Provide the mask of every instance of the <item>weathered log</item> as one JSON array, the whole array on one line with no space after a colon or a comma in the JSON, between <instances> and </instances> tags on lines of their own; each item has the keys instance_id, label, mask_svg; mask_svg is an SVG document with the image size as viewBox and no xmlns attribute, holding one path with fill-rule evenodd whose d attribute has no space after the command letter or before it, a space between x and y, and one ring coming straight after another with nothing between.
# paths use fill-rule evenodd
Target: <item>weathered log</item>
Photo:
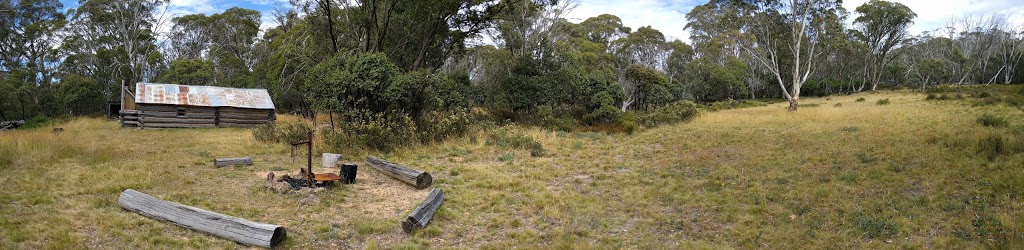
<instances>
[{"instance_id":1,"label":"weathered log","mask_svg":"<svg viewBox=\"0 0 1024 250\"><path fill-rule=\"evenodd\" d=\"M270 116L269 114L263 114L255 115L247 114L225 113L220 113L218 118L225 119L232 119L255 120L267 120L271 117Z\"/></svg>"},{"instance_id":2,"label":"weathered log","mask_svg":"<svg viewBox=\"0 0 1024 250\"><path fill-rule=\"evenodd\" d=\"M204 124L206 123L213 124L217 121L212 118L177 118L155 117L141 117L141 121L145 123L151 122L158 123L176 123L199 124Z\"/></svg>"},{"instance_id":3,"label":"weathered log","mask_svg":"<svg viewBox=\"0 0 1024 250\"><path fill-rule=\"evenodd\" d=\"M139 116L133 115L123 115L122 117L121 115L121 120L124 121L137 121L141 118Z\"/></svg>"},{"instance_id":4,"label":"weathered log","mask_svg":"<svg viewBox=\"0 0 1024 250\"><path fill-rule=\"evenodd\" d=\"M252 159L249 157L245 157L241 158L219 158L214 160L214 166L218 168L226 166L237 165L252 165Z\"/></svg>"},{"instance_id":5,"label":"weathered log","mask_svg":"<svg viewBox=\"0 0 1024 250\"><path fill-rule=\"evenodd\" d=\"M139 105L138 110L145 111L153 111L176 112L182 111L189 112L209 112L211 113L216 111L216 108L210 107L187 106L165 105L157 105L148 104L144 105Z\"/></svg>"},{"instance_id":6,"label":"weathered log","mask_svg":"<svg viewBox=\"0 0 1024 250\"><path fill-rule=\"evenodd\" d=\"M212 128L217 126L211 123L207 124L196 124L174 123L159 123L143 122L140 126L147 128Z\"/></svg>"},{"instance_id":7,"label":"weathered log","mask_svg":"<svg viewBox=\"0 0 1024 250\"><path fill-rule=\"evenodd\" d=\"M155 117L178 118L214 118L217 116L213 113L186 113L183 115L178 115L178 113L169 112L149 111L140 111L139 116L146 117Z\"/></svg>"},{"instance_id":8,"label":"weathered log","mask_svg":"<svg viewBox=\"0 0 1024 250\"><path fill-rule=\"evenodd\" d=\"M434 188L423 202L402 222L403 231L407 233L412 233L427 226L435 213L443 201L444 194L440 188Z\"/></svg>"},{"instance_id":9,"label":"weathered log","mask_svg":"<svg viewBox=\"0 0 1024 250\"><path fill-rule=\"evenodd\" d=\"M139 126L140 123L137 121L121 121L121 124L124 125L135 126Z\"/></svg>"},{"instance_id":10,"label":"weathered log","mask_svg":"<svg viewBox=\"0 0 1024 250\"><path fill-rule=\"evenodd\" d=\"M270 109L256 109L246 108L226 107L219 107L219 111L224 112L246 113L269 113L274 111Z\"/></svg>"},{"instance_id":11,"label":"weathered log","mask_svg":"<svg viewBox=\"0 0 1024 250\"><path fill-rule=\"evenodd\" d=\"M122 109L123 110L119 110L119 114L124 115L138 115L139 113L139 111L138 110L134 110Z\"/></svg>"},{"instance_id":12,"label":"weathered log","mask_svg":"<svg viewBox=\"0 0 1024 250\"><path fill-rule=\"evenodd\" d=\"M198 208L162 200L154 197L128 188L120 196L118 202L122 208L156 220L169 222L183 227L251 246L270 248L275 246L286 238L286 230L283 226L255 222L210 211Z\"/></svg>"},{"instance_id":13,"label":"weathered log","mask_svg":"<svg viewBox=\"0 0 1024 250\"><path fill-rule=\"evenodd\" d=\"M225 123L242 124L260 124L267 123L271 122L266 118L260 119L235 119L223 118L219 118L219 122Z\"/></svg>"},{"instance_id":14,"label":"weathered log","mask_svg":"<svg viewBox=\"0 0 1024 250\"><path fill-rule=\"evenodd\" d=\"M432 184L432 177L429 173L409 168L392 163L386 161L373 156L367 156L367 163L375 169L391 176L399 180L414 186L418 189L422 189L428 187Z\"/></svg>"}]
</instances>

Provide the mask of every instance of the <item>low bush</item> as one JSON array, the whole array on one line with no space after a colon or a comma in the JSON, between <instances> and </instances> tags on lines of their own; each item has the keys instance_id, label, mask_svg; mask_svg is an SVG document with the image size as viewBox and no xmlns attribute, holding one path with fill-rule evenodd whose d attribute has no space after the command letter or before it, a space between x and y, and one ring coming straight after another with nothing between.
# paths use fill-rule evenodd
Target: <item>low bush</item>
<instances>
[{"instance_id":1,"label":"low bush","mask_svg":"<svg viewBox=\"0 0 1024 250\"><path fill-rule=\"evenodd\" d=\"M887 98L883 99L881 99L876 102L877 105L886 105L890 104L890 100Z\"/></svg>"},{"instance_id":2,"label":"low bush","mask_svg":"<svg viewBox=\"0 0 1024 250\"><path fill-rule=\"evenodd\" d=\"M755 107L765 106L771 103L777 102L778 100L765 101L761 100L727 100L707 104L703 104L699 107L703 110L711 111L715 111L740 108Z\"/></svg>"},{"instance_id":3,"label":"low bush","mask_svg":"<svg viewBox=\"0 0 1024 250\"><path fill-rule=\"evenodd\" d=\"M983 114L976 119L977 123L978 123L986 127L1005 127L1009 124L1005 118L989 114Z\"/></svg>"},{"instance_id":4,"label":"low bush","mask_svg":"<svg viewBox=\"0 0 1024 250\"><path fill-rule=\"evenodd\" d=\"M22 125L17 128L20 129L32 129L44 127L51 124L53 121L52 119L42 116L37 116L27 121Z\"/></svg>"},{"instance_id":5,"label":"low bush","mask_svg":"<svg viewBox=\"0 0 1024 250\"><path fill-rule=\"evenodd\" d=\"M866 99L862 97L857 99L856 98L855 102L862 102L866 101Z\"/></svg>"},{"instance_id":6,"label":"low bush","mask_svg":"<svg viewBox=\"0 0 1024 250\"><path fill-rule=\"evenodd\" d=\"M681 122L689 121L697 115L697 106L693 102L687 101L680 101L656 107L646 111L634 112L637 123L646 127L653 127Z\"/></svg>"},{"instance_id":7,"label":"low bush","mask_svg":"<svg viewBox=\"0 0 1024 250\"><path fill-rule=\"evenodd\" d=\"M417 142L417 126L408 115L400 113L377 113L350 118L335 129L324 131L324 140L330 150L341 151L348 149L370 149L388 152L403 146L407 146Z\"/></svg>"},{"instance_id":8,"label":"low bush","mask_svg":"<svg viewBox=\"0 0 1024 250\"><path fill-rule=\"evenodd\" d=\"M462 110L448 112L430 111L420 117L420 119L417 123L420 140L425 143L434 142L438 142L454 136L459 136L465 133L469 128L473 120L472 115L467 112Z\"/></svg>"},{"instance_id":9,"label":"low bush","mask_svg":"<svg viewBox=\"0 0 1024 250\"><path fill-rule=\"evenodd\" d=\"M254 138L258 141L276 143L280 142L285 143L300 141L307 138L307 133L312 131L312 128L305 122L298 121L296 122L275 122L262 125L253 130Z\"/></svg>"},{"instance_id":10,"label":"low bush","mask_svg":"<svg viewBox=\"0 0 1024 250\"><path fill-rule=\"evenodd\" d=\"M977 148L977 152L982 155L986 156L990 161L995 159L997 156L1004 155L1009 151L1002 135L998 134L992 134L979 141Z\"/></svg>"},{"instance_id":11,"label":"low bush","mask_svg":"<svg viewBox=\"0 0 1024 250\"><path fill-rule=\"evenodd\" d=\"M485 144L504 148L529 150L531 155L535 157L544 155L545 150L542 144L531 137L526 135L510 126L506 126L495 130L488 137Z\"/></svg>"}]
</instances>

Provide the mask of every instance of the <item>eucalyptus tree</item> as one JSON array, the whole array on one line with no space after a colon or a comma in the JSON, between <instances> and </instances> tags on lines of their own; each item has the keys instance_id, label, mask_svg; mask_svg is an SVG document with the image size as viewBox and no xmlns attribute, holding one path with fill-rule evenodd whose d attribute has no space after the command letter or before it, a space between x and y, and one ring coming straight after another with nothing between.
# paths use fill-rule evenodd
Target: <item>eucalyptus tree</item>
<instances>
[{"instance_id":1,"label":"eucalyptus tree","mask_svg":"<svg viewBox=\"0 0 1024 250\"><path fill-rule=\"evenodd\" d=\"M66 25L65 15L59 12L63 5L57 0L1 0L0 5L0 72L4 72L0 77L0 119L7 119L15 117L26 119L39 114L53 110L42 110L50 105L42 105L53 92L52 86L59 74L56 70L62 56L61 51L56 49L62 38L59 31Z\"/></svg>"},{"instance_id":2,"label":"eucalyptus tree","mask_svg":"<svg viewBox=\"0 0 1024 250\"><path fill-rule=\"evenodd\" d=\"M592 42L604 45L605 47L609 46L611 42L617 40L631 33L631 29L623 25L621 19L617 16L610 14L602 14L595 17L591 17L579 23L574 31L575 35L579 37L582 37Z\"/></svg>"},{"instance_id":3,"label":"eucalyptus tree","mask_svg":"<svg viewBox=\"0 0 1024 250\"><path fill-rule=\"evenodd\" d=\"M104 96L109 100L113 100L119 90L120 80L145 81L155 76L163 59L156 45L157 32L153 29L159 27L159 23L165 21L160 11L167 4L167 0L87 0L82 2L78 8L70 11L71 15L69 33L62 46L69 54L62 65L67 72L79 74L94 79L104 87Z\"/></svg>"},{"instance_id":4,"label":"eucalyptus tree","mask_svg":"<svg viewBox=\"0 0 1024 250\"><path fill-rule=\"evenodd\" d=\"M182 59L198 59L203 58L205 50L207 51L208 46L211 41L210 36L212 35L209 28L213 20L209 17L203 14L191 14L173 18L172 21L173 25L168 35L170 48L166 50L165 54L169 60Z\"/></svg>"},{"instance_id":5,"label":"eucalyptus tree","mask_svg":"<svg viewBox=\"0 0 1024 250\"><path fill-rule=\"evenodd\" d=\"M907 29L913 24L913 20L917 15L908 7L900 3L878 0L872 0L856 8L856 12L861 15L853 21L860 38L868 46L866 76L871 84L871 90L876 90L885 67L898 57L898 55L890 55L894 48L902 43L909 35Z\"/></svg>"},{"instance_id":6,"label":"eucalyptus tree","mask_svg":"<svg viewBox=\"0 0 1024 250\"><path fill-rule=\"evenodd\" d=\"M782 1L752 1L758 12L749 21L749 29L756 39L756 44L743 46L755 60L769 70L775 78L781 88L783 95L789 102L789 111L797 111L801 88L817 67L816 63L821 52L822 38L826 36L828 22L838 22L839 18L836 13L842 8L836 0L784 0Z\"/></svg>"},{"instance_id":7,"label":"eucalyptus tree","mask_svg":"<svg viewBox=\"0 0 1024 250\"><path fill-rule=\"evenodd\" d=\"M1001 73L1003 77L1002 82L1005 84L1009 84L1018 79L1014 79L1014 77L1018 68L1017 68L1024 58L1024 26L1020 26L1016 27L1007 27L1003 30L999 31L998 38L1000 41L1000 46L997 48L998 52L997 58L1002 65L993 79Z\"/></svg>"},{"instance_id":8,"label":"eucalyptus tree","mask_svg":"<svg viewBox=\"0 0 1024 250\"><path fill-rule=\"evenodd\" d=\"M998 36L992 32L1003 25L1007 21L1003 17L991 15L992 16L974 16L968 15L949 19L947 26L947 35L953 42L948 49L954 52L956 66L953 73L959 78L955 80L957 84L976 83L980 83L984 77L978 72L984 72L988 65L990 57L994 54L999 42Z\"/></svg>"},{"instance_id":9,"label":"eucalyptus tree","mask_svg":"<svg viewBox=\"0 0 1024 250\"><path fill-rule=\"evenodd\" d=\"M238 87L251 87L257 81L252 75L253 70L264 56L257 48L261 13L257 11L235 7L209 16L201 14L188 15L172 19L174 25L169 35L171 47L166 53L170 61L168 70L160 77L162 81L198 83Z\"/></svg>"},{"instance_id":10,"label":"eucalyptus tree","mask_svg":"<svg viewBox=\"0 0 1024 250\"><path fill-rule=\"evenodd\" d=\"M336 1L340 18L337 24L339 42L344 39L358 41L355 50L361 53L371 53L384 52L398 66L406 70L414 70L427 69L432 71L438 69L449 57L462 52L466 40L476 36L492 27L494 19L507 9L523 1L519 0L503 1L464 0L422 1L414 0L359 0L355 1Z\"/></svg>"}]
</instances>

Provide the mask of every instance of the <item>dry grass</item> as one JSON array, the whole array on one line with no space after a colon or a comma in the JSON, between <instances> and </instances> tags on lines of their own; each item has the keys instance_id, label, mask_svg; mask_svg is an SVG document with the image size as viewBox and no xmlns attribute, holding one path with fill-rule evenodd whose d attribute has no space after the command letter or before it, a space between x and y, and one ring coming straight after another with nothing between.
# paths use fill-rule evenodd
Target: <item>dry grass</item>
<instances>
[{"instance_id":1,"label":"dry grass","mask_svg":"<svg viewBox=\"0 0 1024 250\"><path fill-rule=\"evenodd\" d=\"M530 129L520 129L543 145L545 154L533 158L527 149L512 149L486 145L489 132L478 132L461 139L396 152L384 158L425 169L434 175L435 186L445 189L446 200L431 226L415 235L402 234L398 222L424 195L361 166L359 184L316 194L321 203L295 209L302 195L279 195L263 190L254 173L299 167L288 158L288 146L255 142L249 130L229 129L139 131L118 129L113 121L81 118L62 125L66 132L55 136L46 129L0 133L0 181L6 189L0 193L0 248L232 248L235 244L122 211L116 204L117 194L128 187L166 199L258 221L285 225L290 232L284 248L406 248L445 247L502 249L517 246L564 249L591 248L685 249L694 248L1019 248L1024 237L1024 153L1024 120L1020 109L1006 106L973 107L960 101L925 101L925 95L907 92L885 92L802 101L821 105L802 107L798 113L787 113L783 104L705 113L688 123L645 130L632 135L609 135L598 133L561 133ZM213 169L209 163L213 157L253 155L256 166ZM975 121L981 113L999 114L1009 122L1007 127L984 127ZM1002 148L990 154L984 143L998 137ZM880 99L889 99L890 105L876 105Z\"/></svg>"}]
</instances>

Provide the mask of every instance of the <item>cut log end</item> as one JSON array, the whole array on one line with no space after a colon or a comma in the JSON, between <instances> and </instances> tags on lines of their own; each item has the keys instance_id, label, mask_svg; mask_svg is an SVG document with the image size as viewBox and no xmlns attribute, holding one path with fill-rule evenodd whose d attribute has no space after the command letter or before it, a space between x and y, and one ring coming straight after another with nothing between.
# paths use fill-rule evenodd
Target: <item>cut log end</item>
<instances>
[{"instance_id":1,"label":"cut log end","mask_svg":"<svg viewBox=\"0 0 1024 250\"><path fill-rule=\"evenodd\" d=\"M404 220L406 221L402 221L401 225L404 232L407 233L413 233L418 229L415 227L416 223L409 220Z\"/></svg>"},{"instance_id":2,"label":"cut log end","mask_svg":"<svg viewBox=\"0 0 1024 250\"><path fill-rule=\"evenodd\" d=\"M271 235L270 244L270 248L273 248L283 241L287 236L287 230L282 226L277 226L274 230L272 237Z\"/></svg>"},{"instance_id":3,"label":"cut log end","mask_svg":"<svg viewBox=\"0 0 1024 250\"><path fill-rule=\"evenodd\" d=\"M417 176L416 179L416 188L419 189L423 189L431 186L432 184L432 177L429 173L425 172L423 172L423 173Z\"/></svg>"}]
</instances>

